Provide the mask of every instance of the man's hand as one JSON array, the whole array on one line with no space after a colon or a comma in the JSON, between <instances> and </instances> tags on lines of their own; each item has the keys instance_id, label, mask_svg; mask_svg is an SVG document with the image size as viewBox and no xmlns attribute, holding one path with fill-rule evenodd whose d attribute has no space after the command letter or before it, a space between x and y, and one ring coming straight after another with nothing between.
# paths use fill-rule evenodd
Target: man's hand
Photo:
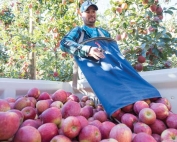
<instances>
[{"instance_id":1,"label":"man's hand","mask_svg":"<svg viewBox=\"0 0 177 142\"><path fill-rule=\"evenodd\" d=\"M103 51L101 51L101 49L97 47L91 47L90 51L88 55L89 56L95 58L96 60L100 60L101 58L105 58L104 53L103 55Z\"/></svg>"}]
</instances>

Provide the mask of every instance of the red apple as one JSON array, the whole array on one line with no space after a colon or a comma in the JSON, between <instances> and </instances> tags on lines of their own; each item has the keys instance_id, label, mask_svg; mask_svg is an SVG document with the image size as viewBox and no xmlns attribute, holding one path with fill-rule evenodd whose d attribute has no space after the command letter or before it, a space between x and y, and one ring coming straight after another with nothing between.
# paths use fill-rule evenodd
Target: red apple
<instances>
[{"instance_id":1,"label":"red apple","mask_svg":"<svg viewBox=\"0 0 177 142\"><path fill-rule=\"evenodd\" d=\"M33 97L28 97L31 102L31 106L34 107L36 107L37 100Z\"/></svg>"},{"instance_id":2,"label":"red apple","mask_svg":"<svg viewBox=\"0 0 177 142\"><path fill-rule=\"evenodd\" d=\"M58 136L54 136L51 140L50 142L74 142L72 141L67 137L63 135L56 135Z\"/></svg>"},{"instance_id":3,"label":"red apple","mask_svg":"<svg viewBox=\"0 0 177 142\"><path fill-rule=\"evenodd\" d=\"M96 110L98 111L102 110L100 111L104 111L104 108L102 104L97 104L96 106Z\"/></svg>"},{"instance_id":4,"label":"red apple","mask_svg":"<svg viewBox=\"0 0 177 142\"><path fill-rule=\"evenodd\" d=\"M51 98L52 96L53 101L62 101L60 102L65 103L67 100L67 92L61 89L56 91L52 94Z\"/></svg>"},{"instance_id":5,"label":"red apple","mask_svg":"<svg viewBox=\"0 0 177 142\"><path fill-rule=\"evenodd\" d=\"M116 39L118 41L122 40L121 35L122 34L117 34Z\"/></svg>"},{"instance_id":6,"label":"red apple","mask_svg":"<svg viewBox=\"0 0 177 142\"><path fill-rule=\"evenodd\" d=\"M156 140L150 135L146 133L142 132L141 132L137 134L136 135L133 140L132 142L156 142Z\"/></svg>"},{"instance_id":7,"label":"red apple","mask_svg":"<svg viewBox=\"0 0 177 142\"><path fill-rule=\"evenodd\" d=\"M51 107L55 107L59 109L61 109L63 107L63 103L60 101L55 101L51 103L50 106Z\"/></svg>"},{"instance_id":8,"label":"red apple","mask_svg":"<svg viewBox=\"0 0 177 142\"><path fill-rule=\"evenodd\" d=\"M16 109L12 109L8 111L13 112L14 112L19 116L20 120L20 124L24 121L24 117L23 113L19 110Z\"/></svg>"},{"instance_id":9,"label":"red apple","mask_svg":"<svg viewBox=\"0 0 177 142\"><path fill-rule=\"evenodd\" d=\"M87 102L85 101L89 100L89 97L85 95L81 97L81 101L83 102Z\"/></svg>"},{"instance_id":10,"label":"red apple","mask_svg":"<svg viewBox=\"0 0 177 142\"><path fill-rule=\"evenodd\" d=\"M113 138L117 140L119 142L131 142L132 136L132 132L130 128L124 124L123 123L119 123L121 124L118 124L111 129L109 136L109 138Z\"/></svg>"},{"instance_id":11,"label":"red apple","mask_svg":"<svg viewBox=\"0 0 177 142\"><path fill-rule=\"evenodd\" d=\"M82 107L80 111L80 115L84 116L87 120L88 118L93 116L93 107L88 105L87 105L83 107Z\"/></svg>"},{"instance_id":12,"label":"red apple","mask_svg":"<svg viewBox=\"0 0 177 142\"><path fill-rule=\"evenodd\" d=\"M100 127L102 123L98 120L91 120L93 121L89 121L89 125L93 125L97 127L98 129Z\"/></svg>"},{"instance_id":13,"label":"red apple","mask_svg":"<svg viewBox=\"0 0 177 142\"><path fill-rule=\"evenodd\" d=\"M173 142L176 141L177 141L177 129L171 128L169 128L165 130L161 133L161 141L170 142L172 142L173 140Z\"/></svg>"},{"instance_id":14,"label":"red apple","mask_svg":"<svg viewBox=\"0 0 177 142\"><path fill-rule=\"evenodd\" d=\"M134 115L130 113L126 113L122 115L124 116L121 117L121 122L125 124L132 130L133 128L133 124L138 121L138 120L137 116Z\"/></svg>"},{"instance_id":15,"label":"red apple","mask_svg":"<svg viewBox=\"0 0 177 142\"><path fill-rule=\"evenodd\" d=\"M8 97L4 99L9 103L14 103L15 102L15 98L11 97Z\"/></svg>"},{"instance_id":16,"label":"red apple","mask_svg":"<svg viewBox=\"0 0 177 142\"><path fill-rule=\"evenodd\" d=\"M78 118L74 116L68 116L67 119L66 117L62 123L61 127L63 134L69 138L74 138L79 135L79 133L81 129L81 124Z\"/></svg>"},{"instance_id":17,"label":"red apple","mask_svg":"<svg viewBox=\"0 0 177 142\"><path fill-rule=\"evenodd\" d=\"M138 59L137 59L139 63L144 63L146 60L147 59L143 56L142 55L138 56Z\"/></svg>"},{"instance_id":18,"label":"red apple","mask_svg":"<svg viewBox=\"0 0 177 142\"><path fill-rule=\"evenodd\" d=\"M79 116L80 114L80 112L81 108L79 103L74 101L69 100L69 101L66 102L61 109L62 117L65 118L69 116Z\"/></svg>"},{"instance_id":19,"label":"red apple","mask_svg":"<svg viewBox=\"0 0 177 142\"><path fill-rule=\"evenodd\" d=\"M1 99L0 100L0 112L3 112L1 111L5 112L11 109L10 105L9 105L8 101Z\"/></svg>"},{"instance_id":20,"label":"red apple","mask_svg":"<svg viewBox=\"0 0 177 142\"><path fill-rule=\"evenodd\" d=\"M95 103L94 100L90 99L91 100L87 100L85 103L85 104L90 106L95 107Z\"/></svg>"},{"instance_id":21,"label":"red apple","mask_svg":"<svg viewBox=\"0 0 177 142\"><path fill-rule=\"evenodd\" d=\"M143 69L143 65L141 63L137 63L135 66L135 69L138 71L142 71Z\"/></svg>"},{"instance_id":22,"label":"red apple","mask_svg":"<svg viewBox=\"0 0 177 142\"><path fill-rule=\"evenodd\" d=\"M59 109L55 107L53 107L46 109L43 113L42 111L41 118L42 122L45 123L55 123L58 127L60 124L62 119L62 115L60 109Z\"/></svg>"},{"instance_id":23,"label":"red apple","mask_svg":"<svg viewBox=\"0 0 177 142\"><path fill-rule=\"evenodd\" d=\"M100 129L102 139L108 139L109 138L109 134L111 130L116 124L112 123L114 122L108 121L104 121L106 122L103 122L99 128L99 131Z\"/></svg>"},{"instance_id":24,"label":"red apple","mask_svg":"<svg viewBox=\"0 0 177 142\"><path fill-rule=\"evenodd\" d=\"M37 115L36 110L34 107L28 106L26 107L25 107L21 110L22 114L23 112L24 120L31 119L35 119L36 115Z\"/></svg>"},{"instance_id":25,"label":"red apple","mask_svg":"<svg viewBox=\"0 0 177 142\"><path fill-rule=\"evenodd\" d=\"M136 101L134 104L133 109L136 114L139 114L140 110L142 110L144 108L149 108L149 104L148 106L147 102L143 101Z\"/></svg>"},{"instance_id":26,"label":"red apple","mask_svg":"<svg viewBox=\"0 0 177 142\"><path fill-rule=\"evenodd\" d=\"M28 126L32 126L36 128L37 130L38 128L38 127L42 125L42 121L39 119L28 119L24 121L20 126L21 127Z\"/></svg>"},{"instance_id":27,"label":"red apple","mask_svg":"<svg viewBox=\"0 0 177 142\"><path fill-rule=\"evenodd\" d=\"M20 117L14 112L0 112L0 141L3 140L9 140L7 139L12 138L17 131L21 123L20 121Z\"/></svg>"},{"instance_id":28,"label":"red apple","mask_svg":"<svg viewBox=\"0 0 177 142\"><path fill-rule=\"evenodd\" d=\"M152 134L152 136L156 141L157 142L161 142L161 136L157 134Z\"/></svg>"},{"instance_id":29,"label":"red apple","mask_svg":"<svg viewBox=\"0 0 177 142\"><path fill-rule=\"evenodd\" d=\"M83 116L76 116L80 122L81 126L81 129L89 124L88 120Z\"/></svg>"},{"instance_id":30,"label":"red apple","mask_svg":"<svg viewBox=\"0 0 177 142\"><path fill-rule=\"evenodd\" d=\"M132 112L133 110L133 104L128 104L130 105L125 106L122 108L120 109L123 111L129 113L127 112Z\"/></svg>"},{"instance_id":31,"label":"red apple","mask_svg":"<svg viewBox=\"0 0 177 142\"><path fill-rule=\"evenodd\" d=\"M167 118L168 114L169 116L169 111L166 105L165 105L161 103L152 103L151 102L150 107L156 114L156 118L161 120L165 120L163 119Z\"/></svg>"},{"instance_id":32,"label":"red apple","mask_svg":"<svg viewBox=\"0 0 177 142\"><path fill-rule=\"evenodd\" d=\"M49 93L47 92L43 92L39 95L38 100L44 100L51 99L51 97Z\"/></svg>"},{"instance_id":33,"label":"red apple","mask_svg":"<svg viewBox=\"0 0 177 142\"><path fill-rule=\"evenodd\" d=\"M150 7L150 9L152 12L156 12L157 6L156 4L152 4Z\"/></svg>"},{"instance_id":34,"label":"red apple","mask_svg":"<svg viewBox=\"0 0 177 142\"><path fill-rule=\"evenodd\" d=\"M33 88L29 89L26 95L29 97L34 97L36 100L38 98L40 94L40 90L37 88Z\"/></svg>"},{"instance_id":35,"label":"red apple","mask_svg":"<svg viewBox=\"0 0 177 142\"><path fill-rule=\"evenodd\" d=\"M167 98L159 98L154 102L158 103L162 103L166 105L169 111L171 110L171 104Z\"/></svg>"},{"instance_id":36,"label":"red apple","mask_svg":"<svg viewBox=\"0 0 177 142\"><path fill-rule=\"evenodd\" d=\"M39 114L39 115L47 109L51 107L50 106L52 102L52 100L50 99L46 99L48 100L41 100L37 101L36 106L37 113Z\"/></svg>"},{"instance_id":37,"label":"red apple","mask_svg":"<svg viewBox=\"0 0 177 142\"><path fill-rule=\"evenodd\" d=\"M158 119L156 119L154 123L150 125L149 125L152 131L152 133L159 134L160 136L162 132L166 129L167 129L167 127L163 121Z\"/></svg>"},{"instance_id":38,"label":"red apple","mask_svg":"<svg viewBox=\"0 0 177 142\"><path fill-rule=\"evenodd\" d=\"M67 100L72 100L73 101L80 102L80 100L78 96L74 94L72 94L68 96Z\"/></svg>"},{"instance_id":39,"label":"red apple","mask_svg":"<svg viewBox=\"0 0 177 142\"><path fill-rule=\"evenodd\" d=\"M117 7L116 10L120 15L122 12L122 8L121 7Z\"/></svg>"},{"instance_id":40,"label":"red apple","mask_svg":"<svg viewBox=\"0 0 177 142\"><path fill-rule=\"evenodd\" d=\"M99 120L101 122L107 121L108 119L107 113L104 111L100 111L96 112L93 116L95 120Z\"/></svg>"},{"instance_id":41,"label":"red apple","mask_svg":"<svg viewBox=\"0 0 177 142\"><path fill-rule=\"evenodd\" d=\"M31 106L31 101L28 97L24 96L25 97L21 97L16 100L14 105L14 109L22 110L24 107Z\"/></svg>"},{"instance_id":42,"label":"red apple","mask_svg":"<svg viewBox=\"0 0 177 142\"><path fill-rule=\"evenodd\" d=\"M137 134L138 133L142 132L146 133L150 135L152 134L152 130L151 130L150 126L142 122L136 122L135 124L134 122L133 128L133 132Z\"/></svg>"},{"instance_id":43,"label":"red apple","mask_svg":"<svg viewBox=\"0 0 177 142\"><path fill-rule=\"evenodd\" d=\"M118 141L112 138L108 138L110 139L104 139L99 142L118 142Z\"/></svg>"},{"instance_id":44,"label":"red apple","mask_svg":"<svg viewBox=\"0 0 177 142\"><path fill-rule=\"evenodd\" d=\"M169 128L173 128L177 129L177 114L170 114L166 119L166 124Z\"/></svg>"},{"instance_id":45,"label":"red apple","mask_svg":"<svg viewBox=\"0 0 177 142\"><path fill-rule=\"evenodd\" d=\"M143 108L139 113L138 117L140 122L142 122L149 125L149 124L153 124L154 123L156 119L156 115L154 111L152 109L148 108Z\"/></svg>"},{"instance_id":46,"label":"red apple","mask_svg":"<svg viewBox=\"0 0 177 142\"><path fill-rule=\"evenodd\" d=\"M118 109L111 115L114 119L115 118L120 114L121 110L122 109Z\"/></svg>"},{"instance_id":47,"label":"red apple","mask_svg":"<svg viewBox=\"0 0 177 142\"><path fill-rule=\"evenodd\" d=\"M122 111L121 110L119 114L118 112L118 114L115 118L119 121L121 121L121 117L126 113Z\"/></svg>"},{"instance_id":48,"label":"red apple","mask_svg":"<svg viewBox=\"0 0 177 142\"><path fill-rule=\"evenodd\" d=\"M90 142L100 142L101 140L101 134L99 130L96 126L90 125L88 125L83 128L81 130L79 134L79 142L87 142L85 141Z\"/></svg>"},{"instance_id":49,"label":"red apple","mask_svg":"<svg viewBox=\"0 0 177 142\"><path fill-rule=\"evenodd\" d=\"M58 128L56 124L52 123L44 123L46 124L42 124L38 129L39 132L41 136L42 141L40 142L50 142L50 141L54 136L58 135Z\"/></svg>"},{"instance_id":50,"label":"red apple","mask_svg":"<svg viewBox=\"0 0 177 142\"><path fill-rule=\"evenodd\" d=\"M162 14L163 10L161 6L157 6L156 11L157 16L158 15Z\"/></svg>"},{"instance_id":51,"label":"red apple","mask_svg":"<svg viewBox=\"0 0 177 142\"><path fill-rule=\"evenodd\" d=\"M26 126L19 128L19 129L15 135L13 139L13 142L42 142L41 140L41 136L38 130L35 128L31 126Z\"/></svg>"}]
</instances>

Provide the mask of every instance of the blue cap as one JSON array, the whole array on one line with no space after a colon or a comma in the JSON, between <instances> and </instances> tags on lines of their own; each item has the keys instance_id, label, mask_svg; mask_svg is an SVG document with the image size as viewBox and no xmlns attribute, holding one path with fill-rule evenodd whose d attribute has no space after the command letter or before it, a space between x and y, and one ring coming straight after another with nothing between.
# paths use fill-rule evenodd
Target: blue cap
<instances>
[{"instance_id":1,"label":"blue cap","mask_svg":"<svg viewBox=\"0 0 177 142\"><path fill-rule=\"evenodd\" d=\"M84 4L83 2L80 8L80 12L84 12L89 8L87 7L94 6L96 11L97 10L98 10L97 4L96 6L93 2L92 2L88 0L89 1L85 1Z\"/></svg>"}]
</instances>

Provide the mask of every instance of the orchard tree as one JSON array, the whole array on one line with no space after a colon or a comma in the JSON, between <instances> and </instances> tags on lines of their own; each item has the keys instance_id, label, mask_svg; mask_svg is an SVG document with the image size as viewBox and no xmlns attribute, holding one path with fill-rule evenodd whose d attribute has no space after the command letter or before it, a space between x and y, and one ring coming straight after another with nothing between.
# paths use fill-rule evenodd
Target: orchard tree
<instances>
[{"instance_id":1,"label":"orchard tree","mask_svg":"<svg viewBox=\"0 0 177 142\"><path fill-rule=\"evenodd\" d=\"M137 71L146 71L162 69L168 68L172 67L172 61L168 59L173 55L177 55L176 45L177 47L177 38L173 36L171 32L167 30L167 28L163 26L162 21L164 17L164 13L173 14L173 10L177 10L173 7L166 9L162 9L162 8L158 0L133 0L135 1L129 0L111 0L111 8L105 12L110 19L109 26L112 32L120 47L122 52L125 56L125 57Z\"/></svg>"}]
</instances>

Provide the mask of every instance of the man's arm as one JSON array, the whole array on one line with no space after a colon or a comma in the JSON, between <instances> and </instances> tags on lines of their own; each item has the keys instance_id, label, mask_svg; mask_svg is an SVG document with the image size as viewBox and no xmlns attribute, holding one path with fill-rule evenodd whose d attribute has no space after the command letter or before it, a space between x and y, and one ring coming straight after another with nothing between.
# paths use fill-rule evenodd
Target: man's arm
<instances>
[{"instance_id":1,"label":"man's arm","mask_svg":"<svg viewBox=\"0 0 177 142\"><path fill-rule=\"evenodd\" d=\"M76 56L83 57L87 57L89 53L91 47L87 45L84 45L77 43L81 35L81 29L80 27L76 27L73 29L65 36L63 38L60 42L60 47L62 51L69 53Z\"/></svg>"}]
</instances>

